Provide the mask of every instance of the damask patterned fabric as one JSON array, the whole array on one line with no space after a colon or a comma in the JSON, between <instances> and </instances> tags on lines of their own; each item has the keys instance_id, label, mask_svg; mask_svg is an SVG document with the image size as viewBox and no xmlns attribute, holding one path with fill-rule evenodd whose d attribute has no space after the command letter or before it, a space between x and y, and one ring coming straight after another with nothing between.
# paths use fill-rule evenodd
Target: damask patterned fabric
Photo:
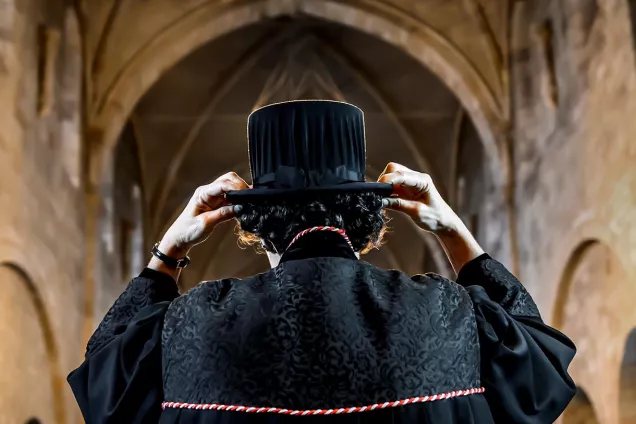
<instances>
[{"instance_id":1,"label":"damask patterned fabric","mask_svg":"<svg viewBox=\"0 0 636 424\"><path fill-rule=\"evenodd\" d=\"M460 271L457 282L465 286L480 286L485 290L491 300L497 303L508 313L512 315L541 318L537 306L527 291L514 275L513 275L500 263L484 255L480 260L472 261L465 265Z\"/></svg>"},{"instance_id":2,"label":"damask patterned fabric","mask_svg":"<svg viewBox=\"0 0 636 424\"><path fill-rule=\"evenodd\" d=\"M515 277L486 254L464 266L455 283L433 273L410 278L397 270L382 270L357 259L338 234L313 233L300 239L284 256L279 267L244 280L230 279L203 283L179 297L173 280L149 269L134 279L106 316L89 343L85 362L68 377L87 423L143 422L180 423L282 423L293 421L343 423L553 423L576 392L566 370L576 350L570 340L542 322L534 301ZM483 387L486 392L362 412L304 416L244 411L273 407L305 411L357 407ZM188 406L160 408L163 401L192 404ZM202 405L224 405L222 409L201 410Z\"/></svg>"},{"instance_id":3,"label":"damask patterned fabric","mask_svg":"<svg viewBox=\"0 0 636 424\"><path fill-rule=\"evenodd\" d=\"M87 357L118 335L123 333L133 318L145 307L164 301L171 301L179 296L177 287L173 279L167 275L147 269L141 273L139 277L131 281L124 292L116 301L109 310L99 326L88 342L86 352Z\"/></svg>"},{"instance_id":4,"label":"damask patterned fabric","mask_svg":"<svg viewBox=\"0 0 636 424\"><path fill-rule=\"evenodd\" d=\"M455 283L437 281L422 277L415 281L400 272L380 270L367 263L343 258L286 261L274 270L243 280L226 280L204 283L174 301L166 314L163 334L164 382L165 398L171 401L197 403L219 403L231 405L278 405L293 409L337 408L359 404L366 405L480 386L479 373L479 347L474 313L468 293Z\"/></svg>"}]
</instances>

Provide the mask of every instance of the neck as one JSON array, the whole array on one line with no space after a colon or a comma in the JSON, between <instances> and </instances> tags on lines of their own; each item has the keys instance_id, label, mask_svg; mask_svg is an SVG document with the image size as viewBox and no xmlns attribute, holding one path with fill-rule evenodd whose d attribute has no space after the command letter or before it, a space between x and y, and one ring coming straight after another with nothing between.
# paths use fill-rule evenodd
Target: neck
<instances>
[{"instance_id":1,"label":"neck","mask_svg":"<svg viewBox=\"0 0 636 424\"><path fill-rule=\"evenodd\" d=\"M280 261L282 257L280 254L274 253L267 251L266 253L268 257L268 258L271 268L274 268L279 265Z\"/></svg>"},{"instance_id":2,"label":"neck","mask_svg":"<svg viewBox=\"0 0 636 424\"><path fill-rule=\"evenodd\" d=\"M293 239L289 246L282 254L267 252L268 258L272 267L277 267L280 263L291 260L305 259L319 257L338 257L350 259L359 259L360 255L354 251L350 241L343 230L332 227L313 227L302 231Z\"/></svg>"}]
</instances>

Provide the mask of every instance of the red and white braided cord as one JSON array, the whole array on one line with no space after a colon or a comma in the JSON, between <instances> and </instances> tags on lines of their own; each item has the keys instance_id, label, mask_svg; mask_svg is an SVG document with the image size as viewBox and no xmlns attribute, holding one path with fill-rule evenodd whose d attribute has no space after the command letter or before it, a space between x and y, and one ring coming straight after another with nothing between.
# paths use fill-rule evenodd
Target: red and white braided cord
<instances>
[{"instance_id":1,"label":"red and white braided cord","mask_svg":"<svg viewBox=\"0 0 636 424\"><path fill-rule=\"evenodd\" d=\"M325 415L346 414L402 406L409 404L427 402L480 393L484 393L485 387L454 391L447 393L429 396L417 397L396 401L387 402L365 406L329 409L303 410L296 410L273 407L253 407L232 405L214 404L198 404L174 402L166 402L162 403L162 408L188 409L203 410L212 410L231 411L253 413L274 413L288 415L298 415L302 416L311 415Z\"/></svg>"},{"instance_id":2,"label":"red and white braided cord","mask_svg":"<svg viewBox=\"0 0 636 424\"><path fill-rule=\"evenodd\" d=\"M351 249L355 251L345 231L345 230L330 226L315 226L317 227L312 227L304 230L300 232L294 237L290 243L287 248L288 249L301 237L309 233L319 231L328 231L335 232L341 235L345 240L351 248Z\"/></svg>"}]
</instances>

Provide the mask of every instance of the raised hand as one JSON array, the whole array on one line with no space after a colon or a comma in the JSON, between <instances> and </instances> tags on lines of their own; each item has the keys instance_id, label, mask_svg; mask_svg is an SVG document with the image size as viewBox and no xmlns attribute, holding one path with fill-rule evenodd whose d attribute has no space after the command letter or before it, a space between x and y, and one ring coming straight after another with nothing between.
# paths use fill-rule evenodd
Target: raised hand
<instances>
[{"instance_id":1,"label":"raised hand","mask_svg":"<svg viewBox=\"0 0 636 424\"><path fill-rule=\"evenodd\" d=\"M245 181L233 172L229 172L210 184L197 188L184 210L165 234L158 249L170 256L174 254L185 256L190 249L206 240L217 225L233 218L236 214L236 206L230 205L225 198L225 193L229 191L247 189L248 186Z\"/></svg>"},{"instance_id":2,"label":"raised hand","mask_svg":"<svg viewBox=\"0 0 636 424\"><path fill-rule=\"evenodd\" d=\"M379 178L378 182L393 184L393 196L384 200L384 206L389 209L400 211L411 217L416 224L425 230L435 233L456 228L460 219L444 200L435 187L431 178L428 174L417 172L397 163L389 163Z\"/></svg>"},{"instance_id":3,"label":"raised hand","mask_svg":"<svg viewBox=\"0 0 636 424\"><path fill-rule=\"evenodd\" d=\"M421 228L435 234L442 245L454 269L457 273L465 264L483 254L483 250L461 220L444 200L435 187L430 176L426 174L417 172L395 163L389 163L380 177L378 181L384 183L391 183L393 187L393 197L383 199L384 207L405 213Z\"/></svg>"}]
</instances>

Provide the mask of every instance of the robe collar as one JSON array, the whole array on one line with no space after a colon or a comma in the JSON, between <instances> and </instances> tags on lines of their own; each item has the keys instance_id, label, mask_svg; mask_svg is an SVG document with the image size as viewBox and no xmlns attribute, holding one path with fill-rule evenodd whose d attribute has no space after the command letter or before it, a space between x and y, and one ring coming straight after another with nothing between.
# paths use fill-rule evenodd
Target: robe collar
<instances>
[{"instance_id":1,"label":"robe collar","mask_svg":"<svg viewBox=\"0 0 636 424\"><path fill-rule=\"evenodd\" d=\"M281 257L280 264L292 260L297 260L320 257L337 257L358 260L350 246L341 235L331 232L315 232L304 235L289 247L289 248Z\"/></svg>"}]
</instances>

